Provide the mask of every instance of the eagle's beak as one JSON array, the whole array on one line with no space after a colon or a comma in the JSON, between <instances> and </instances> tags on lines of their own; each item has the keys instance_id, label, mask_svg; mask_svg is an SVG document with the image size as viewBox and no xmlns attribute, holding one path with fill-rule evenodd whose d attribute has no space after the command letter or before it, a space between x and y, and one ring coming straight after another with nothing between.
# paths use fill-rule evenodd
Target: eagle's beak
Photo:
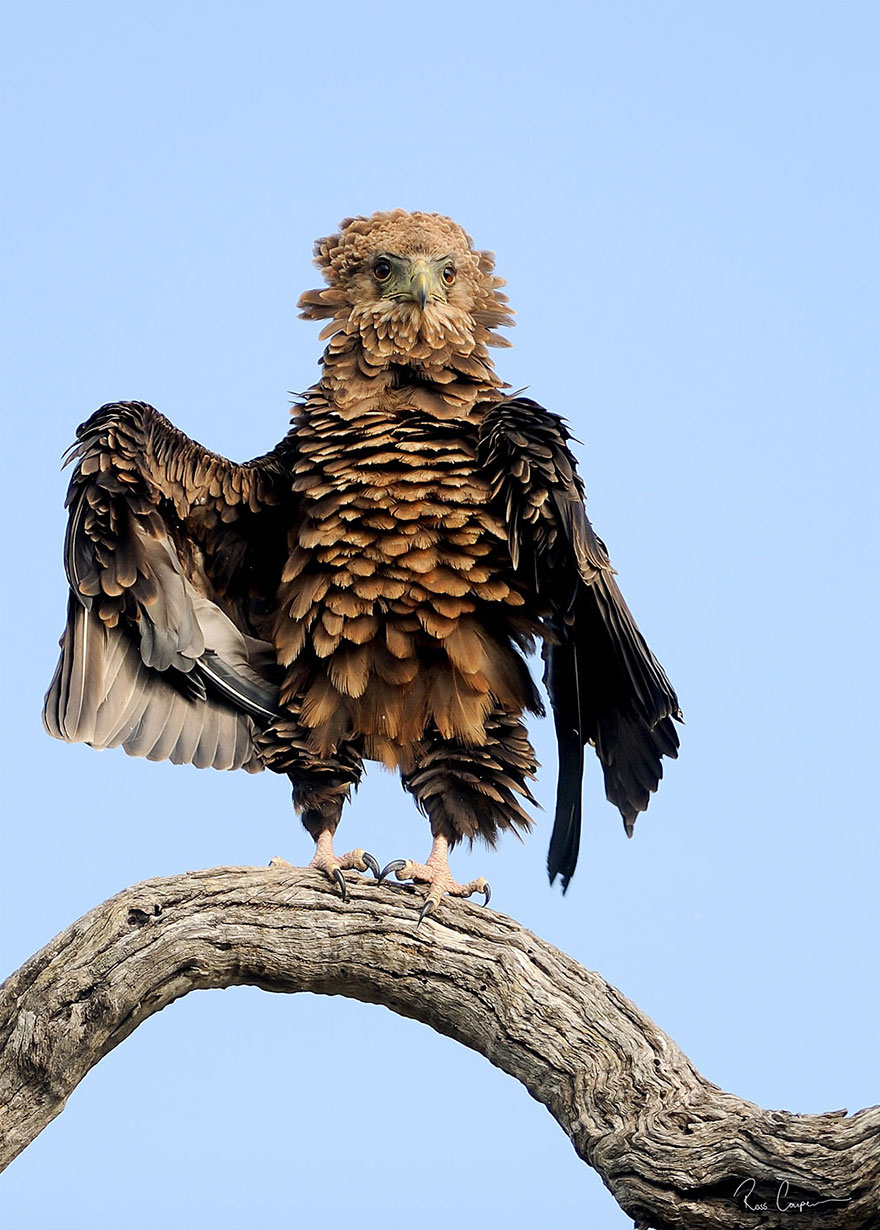
<instances>
[{"instance_id":1,"label":"eagle's beak","mask_svg":"<svg viewBox=\"0 0 880 1230\"><path fill-rule=\"evenodd\" d=\"M419 305L420 309L424 310L431 293L432 286L431 269L424 260L420 259L414 262L410 286L411 296Z\"/></svg>"}]
</instances>

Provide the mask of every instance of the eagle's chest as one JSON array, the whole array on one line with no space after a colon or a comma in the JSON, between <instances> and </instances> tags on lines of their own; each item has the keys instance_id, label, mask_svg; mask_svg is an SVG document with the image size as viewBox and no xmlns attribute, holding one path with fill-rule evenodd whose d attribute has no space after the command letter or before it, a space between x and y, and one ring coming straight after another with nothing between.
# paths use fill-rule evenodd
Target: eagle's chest
<instances>
[{"instance_id":1,"label":"eagle's chest","mask_svg":"<svg viewBox=\"0 0 880 1230\"><path fill-rule=\"evenodd\" d=\"M341 606L402 611L433 602L437 612L452 617L473 607L473 599L496 597L497 575L507 559L506 535L491 505L488 485L476 462L476 425L437 421L415 412L390 414L375 411L349 422L329 412L310 421L299 442L300 456L294 471L294 486L302 500L302 519L295 533L294 555L307 554L311 558L305 572L325 575L334 590L351 591Z\"/></svg>"},{"instance_id":2,"label":"eagle's chest","mask_svg":"<svg viewBox=\"0 0 880 1230\"><path fill-rule=\"evenodd\" d=\"M509 554L505 530L491 504L489 486L477 462L477 426L437 420L416 412L366 413L352 421L312 407L297 431L297 459L292 480L300 501L277 603L273 637L280 663L288 667L281 698L312 733L310 747L322 754L353 733L364 739L365 755L392 765L411 764L413 747L429 727L477 746L485 737L485 721L493 703L505 699L521 710L531 694L519 661L504 632L510 609L524 604Z\"/></svg>"}]
</instances>

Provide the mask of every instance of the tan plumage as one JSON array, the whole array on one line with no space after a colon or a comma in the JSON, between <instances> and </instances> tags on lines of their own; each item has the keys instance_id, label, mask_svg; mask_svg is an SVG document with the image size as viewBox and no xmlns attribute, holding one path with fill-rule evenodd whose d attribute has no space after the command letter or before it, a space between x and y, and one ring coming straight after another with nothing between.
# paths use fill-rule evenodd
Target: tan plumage
<instances>
[{"instance_id":1,"label":"tan plumage","mask_svg":"<svg viewBox=\"0 0 880 1230\"><path fill-rule=\"evenodd\" d=\"M604 549L584 516L581 488L561 421L534 403L506 396L488 348L509 344L494 331L513 322L490 253L480 252L450 218L400 211L347 220L314 250L328 286L301 296L302 315L325 322L321 379L294 409L292 430L273 451L242 466L230 463L190 440L144 403L110 403L78 429L65 561L72 593L61 661L46 701L45 722L51 734L144 755L219 767L269 768L290 775L296 806L313 837L333 832L367 757L396 769L444 842L530 825L521 804L537 765L521 717L542 707L522 654L543 644L563 761L550 869L568 881L576 860L583 744L594 742L628 829L661 775L660 757L675 754L676 697L622 604Z\"/></svg>"}]
</instances>

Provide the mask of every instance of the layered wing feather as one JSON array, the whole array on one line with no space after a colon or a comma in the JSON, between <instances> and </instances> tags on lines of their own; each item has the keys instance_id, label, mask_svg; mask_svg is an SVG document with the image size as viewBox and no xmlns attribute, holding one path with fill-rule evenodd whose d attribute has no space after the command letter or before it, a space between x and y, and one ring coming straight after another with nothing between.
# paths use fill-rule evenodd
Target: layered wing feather
<instances>
[{"instance_id":1,"label":"layered wing feather","mask_svg":"<svg viewBox=\"0 0 880 1230\"><path fill-rule=\"evenodd\" d=\"M274 591L283 561L283 526L290 489L286 442L257 461L238 466L202 448L144 403L115 403L103 407L80 427L67 459L76 463L68 494L69 517L64 562L71 590L60 661L45 701L44 725L53 736L103 747L121 746L130 754L206 767L260 769L253 742L256 727L266 726L276 714L279 674L272 645L253 633L260 601Z\"/></svg>"},{"instance_id":2,"label":"layered wing feather","mask_svg":"<svg viewBox=\"0 0 880 1230\"><path fill-rule=\"evenodd\" d=\"M513 566L533 584L549 634L544 648L545 682L552 705L559 751L559 775L556 812L548 859L551 883L559 874L566 889L577 863L581 824L581 790L585 743L592 743L603 767L607 797L620 811L628 836L663 775L662 757L676 757L679 742L673 719L681 719L678 699L664 671L641 634L619 590L605 545L596 535L586 515L583 490L563 421L530 399L518 397L503 402L488 415L481 434L480 455L490 479L492 495L505 520Z\"/></svg>"}]
</instances>

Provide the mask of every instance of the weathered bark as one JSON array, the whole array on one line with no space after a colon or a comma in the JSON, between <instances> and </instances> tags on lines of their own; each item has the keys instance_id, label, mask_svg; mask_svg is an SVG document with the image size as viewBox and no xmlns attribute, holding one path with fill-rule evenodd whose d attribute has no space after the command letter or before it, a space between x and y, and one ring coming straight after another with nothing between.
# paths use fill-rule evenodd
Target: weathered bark
<instances>
[{"instance_id":1,"label":"weathered bark","mask_svg":"<svg viewBox=\"0 0 880 1230\"><path fill-rule=\"evenodd\" d=\"M48 944L0 988L0 1099L3 1134L0 1164L6 1165L63 1109L66 1099L88 1070L151 1015L191 990L249 984L277 992L313 991L380 1003L460 1041L518 1080L552 1112L584 1161L596 1169L623 1209L642 1227L719 1228L790 1225L793 1211L804 1224L847 1230L877 1225L880 1206L880 1108L815 1116L766 1111L705 1081L678 1047L616 989L504 915L466 903L447 901L417 929L417 901L407 889L351 880L347 904L317 873L293 869L222 868L140 883L97 907Z\"/></svg>"}]
</instances>

